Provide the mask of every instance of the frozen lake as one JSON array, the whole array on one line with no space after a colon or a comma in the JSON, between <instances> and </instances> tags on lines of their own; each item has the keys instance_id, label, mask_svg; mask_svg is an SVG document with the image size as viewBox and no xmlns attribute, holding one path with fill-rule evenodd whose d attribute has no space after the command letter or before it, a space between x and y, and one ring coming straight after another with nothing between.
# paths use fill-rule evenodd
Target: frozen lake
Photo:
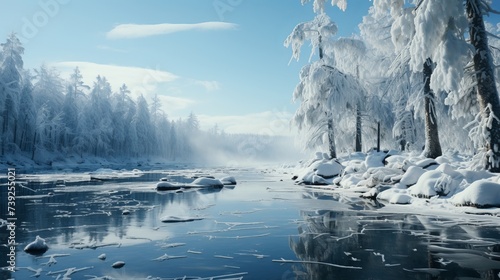
<instances>
[{"instance_id":1,"label":"frozen lake","mask_svg":"<svg viewBox=\"0 0 500 280\"><path fill-rule=\"evenodd\" d=\"M19 270L13 274L5 270L0 272L1 279L26 279L40 273L39 279L63 279L64 274L70 279L346 279L499 279L500 265L500 217L469 215L450 217L413 213L412 209L401 207L395 213L394 206L387 207L374 201L361 199L352 193L348 195L294 185L290 175L282 170L260 169L190 169L146 172L104 172L92 175L87 173L73 174L24 175L18 180L30 179L26 189L18 187L16 213L17 266ZM206 175L218 178L229 175L236 177L237 185L216 189L211 189L159 192L154 189L161 177L178 182L191 182L192 178ZM22 249L38 235L46 240L50 249L41 256L28 255ZM195 221L175 223L165 223L161 221L164 216L189 217ZM7 243L7 230L3 225L0 235L2 245ZM7 251L6 246L0 246L1 260L5 258ZM126 264L120 268L111 267L118 260ZM1 218L6 219L6 211L2 205ZM2 201L6 201L6 191L2 188ZM89 181L91 176L100 180Z\"/></svg>"}]
</instances>

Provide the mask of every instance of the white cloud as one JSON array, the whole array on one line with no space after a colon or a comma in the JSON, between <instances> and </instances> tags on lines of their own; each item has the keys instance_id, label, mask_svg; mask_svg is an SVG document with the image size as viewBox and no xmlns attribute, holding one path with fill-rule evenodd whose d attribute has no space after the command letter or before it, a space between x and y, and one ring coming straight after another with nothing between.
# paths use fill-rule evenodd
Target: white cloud
<instances>
[{"instance_id":1,"label":"white cloud","mask_svg":"<svg viewBox=\"0 0 500 280\"><path fill-rule=\"evenodd\" d=\"M119 24L106 34L108 39L125 39L146 37L150 36L161 35L184 31L197 30L227 30L234 29L239 25L225 22L201 22L203 23L187 24L173 24L169 23L155 24Z\"/></svg>"},{"instance_id":2,"label":"white cloud","mask_svg":"<svg viewBox=\"0 0 500 280\"><path fill-rule=\"evenodd\" d=\"M169 83L179 79L180 77L172 73L160 70L136 67L121 66L79 61L68 61L62 62L53 63L50 65L60 70L63 75L72 73L77 66L82 73L85 83L92 85L98 75L105 76L108 80L114 89L118 89L124 82L131 90L145 92L150 91L159 84L164 83Z\"/></svg>"},{"instance_id":3,"label":"white cloud","mask_svg":"<svg viewBox=\"0 0 500 280\"><path fill-rule=\"evenodd\" d=\"M195 83L205 88L205 90L210 91L215 91L221 88L218 82L216 81L195 81Z\"/></svg>"},{"instance_id":4,"label":"white cloud","mask_svg":"<svg viewBox=\"0 0 500 280\"><path fill-rule=\"evenodd\" d=\"M242 115L215 116L211 115L198 115L200 123L202 129L206 130L212 128L217 124L218 128L223 130L228 133L248 133L266 135L294 135L295 131L290 128L290 121L293 114L285 110L277 111L267 111Z\"/></svg>"},{"instance_id":5,"label":"white cloud","mask_svg":"<svg viewBox=\"0 0 500 280\"><path fill-rule=\"evenodd\" d=\"M74 61L61 62L49 64L59 70L64 78L68 78L77 66L80 70L85 84L92 86L97 76L100 75L105 77L111 85L113 90L116 91L125 83L130 90L132 97L137 98L142 93L149 103L155 93L161 94L157 89L161 86L168 85L174 82L182 81L182 78L172 73L166 71L135 67L120 66L94 63L90 62ZM187 98L159 95L163 108L168 109L168 115L176 110L183 110L195 101Z\"/></svg>"}]
</instances>

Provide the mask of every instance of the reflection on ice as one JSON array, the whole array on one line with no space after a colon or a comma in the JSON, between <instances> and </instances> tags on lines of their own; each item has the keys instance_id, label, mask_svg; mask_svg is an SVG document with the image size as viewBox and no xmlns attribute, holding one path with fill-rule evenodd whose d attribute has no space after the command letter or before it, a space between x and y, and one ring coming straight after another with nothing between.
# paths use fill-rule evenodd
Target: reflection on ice
<instances>
[{"instance_id":1,"label":"reflection on ice","mask_svg":"<svg viewBox=\"0 0 500 280\"><path fill-rule=\"evenodd\" d=\"M452 279L463 276L471 276L484 278L488 275L497 274L500 269L500 254L495 255L494 251L500 249L498 243L500 232L499 227L477 229L482 232L482 236L462 230L462 227L470 227L470 221L452 221L441 218L409 214L390 214L384 215L366 212L324 210L300 211L304 221L298 225L299 235L290 237L290 247L300 260L281 260L281 262L300 264L292 267L296 276L306 274L312 279L328 279L332 278L363 279L377 271L387 279L402 279L407 272L416 273L411 278L426 279L425 275L447 279ZM354 266L364 268L360 271L347 273L340 269Z\"/></svg>"}]
</instances>

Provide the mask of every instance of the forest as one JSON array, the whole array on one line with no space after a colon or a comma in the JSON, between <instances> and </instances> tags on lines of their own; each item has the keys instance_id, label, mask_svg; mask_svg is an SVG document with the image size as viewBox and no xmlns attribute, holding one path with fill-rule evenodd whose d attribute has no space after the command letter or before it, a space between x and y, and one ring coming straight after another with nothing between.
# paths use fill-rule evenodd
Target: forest
<instances>
[{"instance_id":1,"label":"forest","mask_svg":"<svg viewBox=\"0 0 500 280\"><path fill-rule=\"evenodd\" d=\"M224 161L229 154L234 163L242 158L258 160L259 155L270 154L268 150L284 141L278 136L268 135L230 134L226 133L216 125L207 131L201 131L198 116L192 113L184 119L170 120L161 107L158 94L151 100L147 100L141 95L135 101L125 83L118 89L112 89L105 76L97 76L92 86L84 84L82 74L77 66L68 80L61 78L57 69L43 65L33 70L23 68L23 55L24 49L18 37L13 32L2 45L0 57L0 101L2 129L0 151L2 158L16 162L22 157L29 159L38 164L50 164L54 161L63 161L68 158L72 158L74 162L84 162L87 157L106 159L122 159L128 161L148 159L190 162L204 162L209 160L212 164Z\"/></svg>"},{"instance_id":2,"label":"forest","mask_svg":"<svg viewBox=\"0 0 500 280\"><path fill-rule=\"evenodd\" d=\"M359 26L360 34L345 38L336 36L340 27L326 14L327 0L301 0L305 7L310 1L316 15L313 20L298 24L286 39L284 45L292 49L292 59L299 60L304 45L310 42L311 49L308 64L303 67L293 97L300 105L292 121L299 129L304 145L309 148L321 146L335 159L339 152L362 152L376 146L377 138L381 138L384 147L419 153L428 158L436 158L447 152L465 154L474 156L471 168L499 172L500 121L500 104L498 100L500 49L500 23L488 23L488 15L499 12L491 9L491 1L483 0L451 1L423 1L383 0L373 1L373 5ZM334 0L330 4L343 10L354 1Z\"/></svg>"}]
</instances>

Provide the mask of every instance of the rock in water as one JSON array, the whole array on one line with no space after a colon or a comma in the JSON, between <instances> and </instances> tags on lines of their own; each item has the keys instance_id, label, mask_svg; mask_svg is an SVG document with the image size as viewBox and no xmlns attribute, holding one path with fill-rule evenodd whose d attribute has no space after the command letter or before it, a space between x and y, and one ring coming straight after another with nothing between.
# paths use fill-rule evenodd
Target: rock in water
<instances>
[{"instance_id":1,"label":"rock in water","mask_svg":"<svg viewBox=\"0 0 500 280\"><path fill-rule=\"evenodd\" d=\"M106 254L102 253L104 254L99 255L98 258L98 259L103 260L107 259L106 258Z\"/></svg>"},{"instance_id":2,"label":"rock in water","mask_svg":"<svg viewBox=\"0 0 500 280\"><path fill-rule=\"evenodd\" d=\"M225 185L235 185L237 184L236 179L232 176L226 176L228 177L224 177L219 180Z\"/></svg>"},{"instance_id":3,"label":"rock in water","mask_svg":"<svg viewBox=\"0 0 500 280\"><path fill-rule=\"evenodd\" d=\"M202 220L204 218L194 217L186 217L168 216L163 216L165 217L161 217L161 221L165 223L177 223L186 222L190 222L198 220Z\"/></svg>"},{"instance_id":4,"label":"rock in water","mask_svg":"<svg viewBox=\"0 0 500 280\"><path fill-rule=\"evenodd\" d=\"M112 267L117 269L119 268L122 268L125 264L126 263L122 261L118 261L114 263L113 262Z\"/></svg>"},{"instance_id":5,"label":"rock in water","mask_svg":"<svg viewBox=\"0 0 500 280\"><path fill-rule=\"evenodd\" d=\"M184 187L180 185L164 181L160 181L162 182L158 182L156 186L156 190L161 191L178 190L182 188L180 187Z\"/></svg>"},{"instance_id":6,"label":"rock in water","mask_svg":"<svg viewBox=\"0 0 500 280\"><path fill-rule=\"evenodd\" d=\"M27 245L24 249L25 252L30 254L37 255L41 255L47 251L48 250L48 246L43 238L42 238L37 235L35 241L32 242Z\"/></svg>"},{"instance_id":7,"label":"rock in water","mask_svg":"<svg viewBox=\"0 0 500 280\"><path fill-rule=\"evenodd\" d=\"M209 178L205 177L201 177L193 181L192 184L193 185L204 187L222 188L224 186L222 182L220 180L216 179Z\"/></svg>"}]
</instances>

